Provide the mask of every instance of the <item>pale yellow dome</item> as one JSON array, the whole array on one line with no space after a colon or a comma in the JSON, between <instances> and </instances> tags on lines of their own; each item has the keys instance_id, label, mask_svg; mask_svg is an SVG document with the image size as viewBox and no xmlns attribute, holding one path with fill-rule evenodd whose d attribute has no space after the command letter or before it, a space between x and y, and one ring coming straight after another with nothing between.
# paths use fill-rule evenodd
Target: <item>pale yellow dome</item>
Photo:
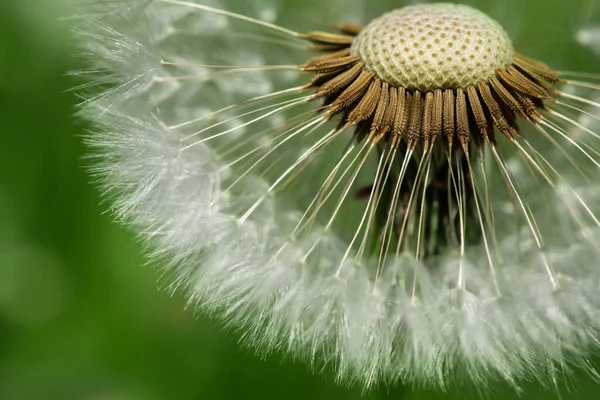
<instances>
[{"instance_id":1,"label":"pale yellow dome","mask_svg":"<svg viewBox=\"0 0 600 400\"><path fill-rule=\"evenodd\" d=\"M366 64L366 68L375 72L379 78L395 86L426 91L441 88L465 88L482 80L486 81L493 76L497 69L504 69L512 64L514 52L512 44L505 31L497 22L481 12L468 6L444 3L409 6L389 12L370 22L359 34L352 45L352 53L360 56Z\"/></svg>"}]
</instances>

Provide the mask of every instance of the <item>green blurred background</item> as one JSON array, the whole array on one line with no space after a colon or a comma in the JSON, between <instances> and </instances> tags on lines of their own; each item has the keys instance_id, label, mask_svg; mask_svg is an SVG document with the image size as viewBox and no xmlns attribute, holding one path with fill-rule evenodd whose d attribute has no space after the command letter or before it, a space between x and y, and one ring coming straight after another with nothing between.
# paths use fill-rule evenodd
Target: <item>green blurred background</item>
<instances>
[{"instance_id":1,"label":"green blurred background","mask_svg":"<svg viewBox=\"0 0 600 400\"><path fill-rule=\"evenodd\" d=\"M109 400L200 399L354 399L403 398L418 399L478 397L473 389L444 395L428 392L386 388L362 395L360 389L335 386L329 376L313 375L302 365L278 355L263 361L237 344L237 334L220 329L219 324L185 308L184 298L170 295L157 284L160 270L146 264L131 232L114 224L83 170L85 150L80 140L86 125L73 119L76 96L66 91L78 83L64 73L77 67L66 25L57 18L70 12L64 0L0 0L0 125L3 140L0 161L0 400L69 399ZM545 53L554 61L569 58L563 63L571 67L598 71L598 57L579 48L559 47L563 53L557 54L555 42L546 41L543 34L535 45L528 43L535 56ZM541 6L545 15L538 15L539 26L526 26L525 31L560 29L561 18L578 18L576 13L561 17L560 1L527 1L522 4ZM574 376L563 388L563 399L600 398L600 386L584 376ZM533 384L524 398L557 398ZM512 398L517 394L499 384L488 397Z\"/></svg>"}]
</instances>

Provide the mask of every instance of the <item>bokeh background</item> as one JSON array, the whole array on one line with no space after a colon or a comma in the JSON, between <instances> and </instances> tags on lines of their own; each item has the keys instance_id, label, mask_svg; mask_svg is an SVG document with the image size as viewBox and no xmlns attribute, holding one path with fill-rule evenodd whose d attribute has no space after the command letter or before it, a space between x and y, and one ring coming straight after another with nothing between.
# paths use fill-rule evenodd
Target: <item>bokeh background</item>
<instances>
[{"instance_id":1,"label":"bokeh background","mask_svg":"<svg viewBox=\"0 0 600 400\"><path fill-rule=\"evenodd\" d=\"M336 386L328 375L313 375L306 367L278 354L261 361L252 351L239 347L237 333L223 330L218 323L186 308L184 299L161 288L159 267L146 262L132 232L113 223L97 191L90 184L84 170L85 149L80 140L87 125L73 117L77 96L68 90L80 82L64 73L79 66L72 40L68 33L68 22L58 18L74 12L65 0L0 0L0 245L0 400L69 399L88 400L291 399L424 399L478 398L476 387L445 394L402 388L384 388L364 395L359 388ZM522 51L559 67L599 72L600 52L599 0L522 0L513 2L517 8L503 7L502 20L518 27ZM599 399L600 385L577 372L562 385L562 399ZM559 398L534 384L525 386L524 399ZM514 392L499 382L486 397L517 398ZM403 1L372 0L383 11ZM480 1L482 8L490 10L502 1ZM289 6L303 7L301 1L292 1Z\"/></svg>"}]
</instances>

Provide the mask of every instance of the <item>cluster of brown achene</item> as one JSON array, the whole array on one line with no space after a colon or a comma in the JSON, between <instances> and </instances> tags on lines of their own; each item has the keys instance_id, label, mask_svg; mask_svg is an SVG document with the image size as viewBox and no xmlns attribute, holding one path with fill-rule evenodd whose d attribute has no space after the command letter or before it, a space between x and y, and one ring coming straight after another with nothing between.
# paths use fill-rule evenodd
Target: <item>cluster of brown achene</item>
<instances>
[{"instance_id":1,"label":"cluster of brown achene","mask_svg":"<svg viewBox=\"0 0 600 400\"><path fill-rule=\"evenodd\" d=\"M469 144L495 143L494 126L509 139L518 137L519 130L516 120L518 115L534 123L541 121L539 109L544 108L544 101L554 101L552 84L562 82L556 74L543 64L516 53L509 69L497 69L494 77L467 87L437 88L427 91L394 86L378 77L374 71L369 70L360 56L352 51L351 45L361 30L359 26L343 24L336 27L341 33L312 32L301 36L312 43L311 49L326 53L309 60L301 69L317 75L305 87L315 91L316 97L325 99L325 116L343 115L342 126L356 126L356 136L360 139L369 136L381 138L390 137L393 144L404 140L410 149L422 143L424 149L430 149L441 137L451 146L456 141L468 153Z\"/></svg>"}]
</instances>

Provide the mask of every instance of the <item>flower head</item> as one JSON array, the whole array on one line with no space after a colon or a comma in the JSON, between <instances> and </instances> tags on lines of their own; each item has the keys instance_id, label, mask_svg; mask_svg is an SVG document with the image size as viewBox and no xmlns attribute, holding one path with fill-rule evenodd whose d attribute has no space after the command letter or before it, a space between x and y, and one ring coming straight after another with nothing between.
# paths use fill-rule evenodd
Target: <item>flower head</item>
<instances>
[{"instance_id":1,"label":"flower head","mask_svg":"<svg viewBox=\"0 0 600 400\"><path fill-rule=\"evenodd\" d=\"M477 384L497 377L518 386L519 379L532 377L554 381L559 368L583 364L600 337L600 141L596 75L556 71L515 51L507 33L490 17L470 7L446 4L423 4L392 10L364 26L334 21L329 30L298 32L277 24L277 10L261 2L259 19L199 1L149 0L95 4L78 27L91 56L93 83L102 88L87 95L82 111L98 128L89 138L99 162L91 169L114 202L115 214L134 228L173 275L173 287L188 291L192 303L242 329L246 340L261 351L285 350L313 362L333 364L340 379L355 380L368 387L379 382L409 381L444 387L462 370Z\"/></svg>"}]
</instances>

